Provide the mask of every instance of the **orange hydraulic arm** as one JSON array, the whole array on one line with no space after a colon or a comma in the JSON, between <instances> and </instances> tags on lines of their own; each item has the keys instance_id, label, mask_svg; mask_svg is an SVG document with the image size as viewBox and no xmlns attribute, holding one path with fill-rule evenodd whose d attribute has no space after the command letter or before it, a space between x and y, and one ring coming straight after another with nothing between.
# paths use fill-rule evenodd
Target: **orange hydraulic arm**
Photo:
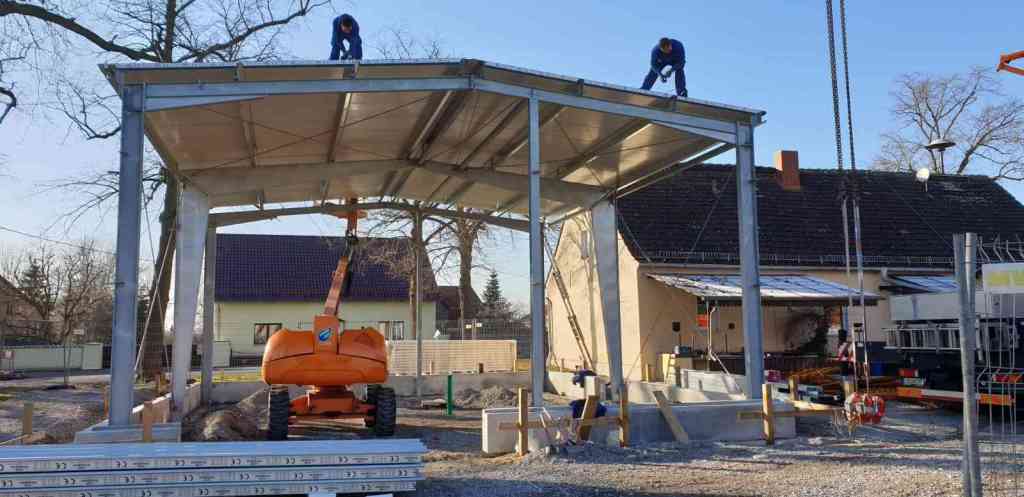
<instances>
[{"instance_id":1,"label":"orange hydraulic arm","mask_svg":"<svg viewBox=\"0 0 1024 497\"><path fill-rule=\"evenodd\" d=\"M358 241L357 234L358 219L362 213L356 210L353 210L339 217L346 219L347 223L345 236L347 248L347 253L341 257L332 278L332 284L325 303L325 309L324 314L331 316L337 316L338 310L340 306L343 290L348 280L349 267L354 249ZM345 201L349 205L355 205L359 199L352 198Z\"/></svg>"},{"instance_id":2,"label":"orange hydraulic arm","mask_svg":"<svg viewBox=\"0 0 1024 497\"><path fill-rule=\"evenodd\" d=\"M1024 51L1020 51L1014 53L1002 55L1000 58L1000 62L997 68L997 71L1006 71L1023 76L1024 76L1024 69L1009 65L1015 60L1024 58Z\"/></svg>"}]
</instances>

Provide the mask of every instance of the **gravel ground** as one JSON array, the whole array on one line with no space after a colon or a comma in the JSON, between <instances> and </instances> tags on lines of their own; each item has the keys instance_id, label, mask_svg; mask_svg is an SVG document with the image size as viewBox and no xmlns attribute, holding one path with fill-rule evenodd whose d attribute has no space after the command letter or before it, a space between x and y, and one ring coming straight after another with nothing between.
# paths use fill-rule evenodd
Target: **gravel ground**
<instances>
[{"instance_id":1,"label":"gravel ground","mask_svg":"<svg viewBox=\"0 0 1024 497\"><path fill-rule=\"evenodd\" d=\"M0 442L21 436L24 402L33 402L33 432L38 434L29 443L64 443L72 441L75 433L104 419L103 406L103 393L107 383L90 381L104 378L90 376L71 377L72 389L55 388L63 385L62 376L50 376L0 382ZM136 401L148 400L153 397L152 389L140 389L136 391Z\"/></svg>"}]
</instances>

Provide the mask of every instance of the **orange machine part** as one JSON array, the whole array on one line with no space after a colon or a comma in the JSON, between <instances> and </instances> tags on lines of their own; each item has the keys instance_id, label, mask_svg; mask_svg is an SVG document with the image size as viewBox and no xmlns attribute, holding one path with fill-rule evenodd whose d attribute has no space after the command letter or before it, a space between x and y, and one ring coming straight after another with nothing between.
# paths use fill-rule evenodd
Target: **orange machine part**
<instances>
[{"instance_id":1,"label":"orange machine part","mask_svg":"<svg viewBox=\"0 0 1024 497\"><path fill-rule=\"evenodd\" d=\"M996 70L1005 71L1024 76L1024 69L1012 66L1011 63L1019 59L1024 59L1024 51L1021 51L1013 53L1000 56L1000 62Z\"/></svg>"},{"instance_id":2,"label":"orange machine part","mask_svg":"<svg viewBox=\"0 0 1024 497\"><path fill-rule=\"evenodd\" d=\"M294 330L282 329L269 338L262 367L262 378L268 384L312 385L319 387L342 387L357 384L373 384L387 382L387 356L385 339L379 332L371 328L339 331L340 325L338 317L326 315L315 316L313 330Z\"/></svg>"}]
</instances>

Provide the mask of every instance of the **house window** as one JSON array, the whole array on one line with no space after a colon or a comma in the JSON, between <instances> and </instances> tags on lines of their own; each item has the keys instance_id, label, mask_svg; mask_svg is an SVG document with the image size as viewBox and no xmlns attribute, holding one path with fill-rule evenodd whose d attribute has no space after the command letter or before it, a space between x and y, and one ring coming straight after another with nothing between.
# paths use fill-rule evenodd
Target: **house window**
<instances>
[{"instance_id":1,"label":"house window","mask_svg":"<svg viewBox=\"0 0 1024 497\"><path fill-rule=\"evenodd\" d=\"M378 324L378 330L388 341L399 340L405 340L405 325L404 321L380 321Z\"/></svg>"},{"instance_id":2,"label":"house window","mask_svg":"<svg viewBox=\"0 0 1024 497\"><path fill-rule=\"evenodd\" d=\"M254 323L254 332L253 345L262 345L266 344L270 336L282 328L282 323Z\"/></svg>"}]
</instances>

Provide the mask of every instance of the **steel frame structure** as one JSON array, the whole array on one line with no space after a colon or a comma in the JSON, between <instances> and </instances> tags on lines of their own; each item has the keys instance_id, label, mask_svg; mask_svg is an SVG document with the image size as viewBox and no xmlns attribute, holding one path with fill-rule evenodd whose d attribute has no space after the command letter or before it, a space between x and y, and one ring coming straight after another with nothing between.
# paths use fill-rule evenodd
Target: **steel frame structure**
<instances>
[{"instance_id":1,"label":"steel frame structure","mask_svg":"<svg viewBox=\"0 0 1024 497\"><path fill-rule=\"evenodd\" d=\"M169 170L183 180L182 207L179 211L176 274L174 393L180 399L188 376L187 355L177 351L189 351L198 298L199 276L205 254L202 378L204 397L209 400L211 373L215 248L217 227L295 214L344 212L351 207L327 203L331 180L386 171L388 178L377 185L380 201L360 204L358 208L403 208L384 198L400 195L414 170L446 176L443 183L432 190L426 200L441 200L441 204L458 205L473 186L484 185L516 194L487 215L429 206L436 215L463 216L530 233L533 398L541 406L544 381L544 266L542 246L542 221L590 210L593 216L603 315L612 392L616 397L623 386L615 199L727 151L736 151L748 397L759 398L763 379L763 356L759 285L758 234L753 132L762 122L763 112L686 99L674 100L663 95L470 60L453 61L412 61L404 64L456 63L469 70L445 77L396 77L251 81L238 68L233 81L139 80L135 75L212 68L227 70L236 66L201 64L131 64L101 67L122 98L122 122L115 303L112 349L110 427L129 428L132 397L140 227L142 148L147 135ZM255 135L250 122L244 119L248 167L227 168L211 173L201 169L185 175L179 168L179 158L153 133L154 123L146 120L148 114L237 103L251 117L257 102L273 96L335 94L340 97L333 111L333 141L320 163L257 165ZM415 133L394 159L338 162L338 142L345 138L355 94L431 92ZM565 179L601 154L654 127L685 133L703 146L694 152L693 141L610 184L587 184ZM518 99L459 164L432 161L432 148L473 93L498 95ZM583 150L551 175L542 170L542 130L569 108L629 120ZM267 195L283 181L320 184L310 195L311 207L268 208ZM529 147L526 175L466 166L471 159L488 156L491 165ZM480 67L557 81L558 87L511 82L481 76ZM256 211L211 213L213 207L242 204L229 195L242 188L255 192ZM484 149L525 113L528 126L496 152L486 154ZM352 63L301 62L263 65L284 70L297 67L328 68ZM610 94L654 100L661 108L605 98ZM545 208L541 200L560 202L558 209ZM441 197L441 189L458 185L449 195ZM346 74L359 72L360 65L345 68ZM702 106L720 113L689 111ZM511 209L527 219L506 216ZM397 63L368 61L363 66Z\"/></svg>"}]
</instances>

